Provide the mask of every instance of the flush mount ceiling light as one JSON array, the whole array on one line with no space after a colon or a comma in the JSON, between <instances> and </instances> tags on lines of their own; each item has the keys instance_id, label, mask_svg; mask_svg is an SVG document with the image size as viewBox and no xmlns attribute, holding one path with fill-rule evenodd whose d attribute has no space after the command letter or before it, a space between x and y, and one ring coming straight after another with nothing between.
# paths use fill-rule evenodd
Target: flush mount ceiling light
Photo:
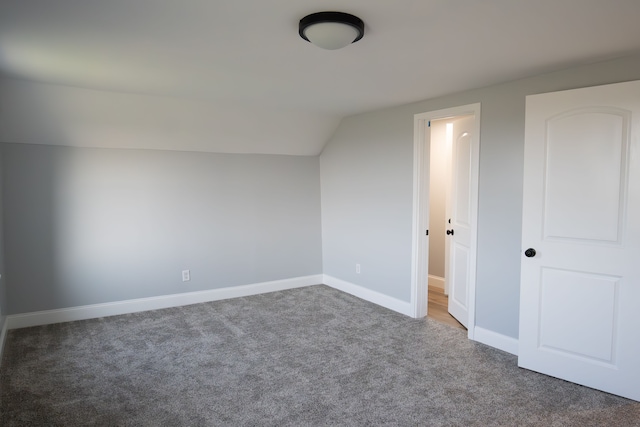
<instances>
[{"instance_id":1,"label":"flush mount ceiling light","mask_svg":"<svg viewBox=\"0 0 640 427\"><path fill-rule=\"evenodd\" d=\"M359 18L350 14L339 12L318 12L307 16L301 19L299 25L299 35L304 39L324 49L333 50L342 48L361 39L364 34L364 22Z\"/></svg>"}]
</instances>

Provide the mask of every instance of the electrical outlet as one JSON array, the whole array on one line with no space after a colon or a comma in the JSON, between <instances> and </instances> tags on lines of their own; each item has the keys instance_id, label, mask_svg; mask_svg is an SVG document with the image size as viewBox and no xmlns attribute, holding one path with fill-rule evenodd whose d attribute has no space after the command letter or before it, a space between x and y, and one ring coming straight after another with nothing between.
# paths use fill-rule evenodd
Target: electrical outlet
<instances>
[{"instance_id":1,"label":"electrical outlet","mask_svg":"<svg viewBox=\"0 0 640 427\"><path fill-rule=\"evenodd\" d=\"M360 274L361 271L360 264L356 264L356 273L359 274Z\"/></svg>"},{"instance_id":2,"label":"electrical outlet","mask_svg":"<svg viewBox=\"0 0 640 427\"><path fill-rule=\"evenodd\" d=\"M182 273L182 280L183 282L190 281L190 270L183 270Z\"/></svg>"}]
</instances>

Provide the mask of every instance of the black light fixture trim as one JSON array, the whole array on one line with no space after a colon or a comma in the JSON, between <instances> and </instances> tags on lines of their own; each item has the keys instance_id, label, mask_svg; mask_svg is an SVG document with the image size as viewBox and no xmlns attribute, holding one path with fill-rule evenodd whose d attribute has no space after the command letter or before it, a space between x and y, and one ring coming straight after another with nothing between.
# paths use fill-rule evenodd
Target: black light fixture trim
<instances>
[{"instance_id":1,"label":"black light fixture trim","mask_svg":"<svg viewBox=\"0 0 640 427\"><path fill-rule=\"evenodd\" d=\"M308 15L301 19L299 23L299 33L300 37L307 41L311 42L305 35L304 33L307 28L313 25L321 23L329 23L331 22L349 25L355 28L358 32L358 36L354 39L352 43L356 42L362 38L364 34L364 22L359 18L353 15L347 13L331 11L319 12Z\"/></svg>"}]
</instances>

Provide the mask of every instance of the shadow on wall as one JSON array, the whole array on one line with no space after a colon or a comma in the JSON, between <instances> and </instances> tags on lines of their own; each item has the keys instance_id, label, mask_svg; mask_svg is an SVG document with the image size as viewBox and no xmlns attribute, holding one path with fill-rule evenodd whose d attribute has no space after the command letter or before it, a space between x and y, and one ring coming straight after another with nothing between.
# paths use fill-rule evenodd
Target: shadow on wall
<instances>
[{"instance_id":1,"label":"shadow on wall","mask_svg":"<svg viewBox=\"0 0 640 427\"><path fill-rule=\"evenodd\" d=\"M3 144L7 181L5 186L7 265L11 280L8 295L10 314L69 307L250 284L322 273L320 228L319 162L317 157L258 155L240 155L142 150L88 149L20 144ZM191 269L191 281L182 283L181 270Z\"/></svg>"}]
</instances>

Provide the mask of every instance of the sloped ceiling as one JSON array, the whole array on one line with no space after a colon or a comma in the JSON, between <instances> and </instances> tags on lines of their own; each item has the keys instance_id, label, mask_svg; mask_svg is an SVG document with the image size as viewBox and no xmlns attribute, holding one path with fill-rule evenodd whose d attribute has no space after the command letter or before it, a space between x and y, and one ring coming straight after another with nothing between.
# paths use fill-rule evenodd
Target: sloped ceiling
<instances>
[{"instance_id":1,"label":"sloped ceiling","mask_svg":"<svg viewBox=\"0 0 640 427\"><path fill-rule=\"evenodd\" d=\"M0 137L6 142L30 142L76 145L199 150L218 152L252 152L305 155L318 154L342 117L591 62L640 52L640 0L546 0L524 1L502 0L355 0L329 1L253 0L0 0L0 69L4 82ZM337 51L322 50L301 39L297 33L298 20L307 14L325 10L337 10L357 15L365 21L365 36L361 41ZM153 124L179 122L178 138L129 133L118 138L91 138L96 135L86 123L103 118L120 126L118 112L127 111L128 122L149 121ZM44 124L36 130L17 119L21 113L38 109L36 116L40 123L56 118L70 128L55 136ZM96 116L71 126L75 117L92 115ZM197 108L201 118L187 120Z\"/></svg>"}]
</instances>

